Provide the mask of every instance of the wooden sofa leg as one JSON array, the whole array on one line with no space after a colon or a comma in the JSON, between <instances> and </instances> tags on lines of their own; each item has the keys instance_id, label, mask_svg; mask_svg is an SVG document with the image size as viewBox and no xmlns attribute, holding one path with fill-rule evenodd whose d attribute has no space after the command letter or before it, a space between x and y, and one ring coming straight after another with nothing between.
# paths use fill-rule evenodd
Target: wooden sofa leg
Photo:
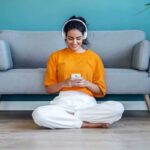
<instances>
[{"instance_id":1,"label":"wooden sofa leg","mask_svg":"<svg viewBox=\"0 0 150 150\"><path fill-rule=\"evenodd\" d=\"M149 94L145 94L144 97L148 110L149 112L150 110L150 99Z\"/></svg>"}]
</instances>

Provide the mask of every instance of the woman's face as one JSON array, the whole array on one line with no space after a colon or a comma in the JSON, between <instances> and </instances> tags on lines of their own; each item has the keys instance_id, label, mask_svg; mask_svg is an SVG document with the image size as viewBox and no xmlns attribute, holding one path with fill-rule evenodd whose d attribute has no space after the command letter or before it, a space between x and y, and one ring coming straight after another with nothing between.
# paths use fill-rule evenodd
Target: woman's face
<instances>
[{"instance_id":1,"label":"woman's face","mask_svg":"<svg viewBox=\"0 0 150 150\"><path fill-rule=\"evenodd\" d=\"M80 51L82 49L81 45L82 47L83 37L82 32L80 32L80 31L76 29L71 29L73 30L69 30L67 34L66 41L66 42L68 46L68 48L69 48L75 51Z\"/></svg>"}]
</instances>

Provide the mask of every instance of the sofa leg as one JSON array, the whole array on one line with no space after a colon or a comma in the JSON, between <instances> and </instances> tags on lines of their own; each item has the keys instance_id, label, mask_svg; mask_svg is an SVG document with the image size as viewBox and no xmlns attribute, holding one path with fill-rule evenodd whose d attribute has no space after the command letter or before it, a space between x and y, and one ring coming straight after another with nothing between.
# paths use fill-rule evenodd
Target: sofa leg
<instances>
[{"instance_id":1,"label":"sofa leg","mask_svg":"<svg viewBox=\"0 0 150 150\"><path fill-rule=\"evenodd\" d=\"M150 99L149 94L145 94L144 97L148 110L149 112L150 110Z\"/></svg>"}]
</instances>

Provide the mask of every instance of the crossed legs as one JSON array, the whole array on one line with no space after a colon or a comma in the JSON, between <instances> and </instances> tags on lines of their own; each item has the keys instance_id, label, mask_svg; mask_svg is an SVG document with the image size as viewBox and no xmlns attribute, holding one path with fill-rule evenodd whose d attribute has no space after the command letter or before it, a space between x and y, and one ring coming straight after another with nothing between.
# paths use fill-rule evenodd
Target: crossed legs
<instances>
[{"instance_id":1,"label":"crossed legs","mask_svg":"<svg viewBox=\"0 0 150 150\"><path fill-rule=\"evenodd\" d=\"M34 110L32 115L34 121L37 125L53 129L58 128L108 128L109 126L109 124L111 124L121 119L124 109L123 105L121 103L113 101L109 101L99 104L97 104L94 106L76 111L74 114L72 114L68 112L62 107L57 105L53 105L41 106Z\"/></svg>"}]
</instances>

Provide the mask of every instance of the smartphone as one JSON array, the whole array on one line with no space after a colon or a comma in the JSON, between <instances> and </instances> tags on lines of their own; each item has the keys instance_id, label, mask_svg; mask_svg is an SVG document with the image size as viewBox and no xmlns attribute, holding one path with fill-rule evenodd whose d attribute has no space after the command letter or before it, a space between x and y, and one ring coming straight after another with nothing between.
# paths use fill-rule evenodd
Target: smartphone
<instances>
[{"instance_id":1,"label":"smartphone","mask_svg":"<svg viewBox=\"0 0 150 150\"><path fill-rule=\"evenodd\" d=\"M71 79L81 79L81 77L82 79L81 74L71 74Z\"/></svg>"}]
</instances>

